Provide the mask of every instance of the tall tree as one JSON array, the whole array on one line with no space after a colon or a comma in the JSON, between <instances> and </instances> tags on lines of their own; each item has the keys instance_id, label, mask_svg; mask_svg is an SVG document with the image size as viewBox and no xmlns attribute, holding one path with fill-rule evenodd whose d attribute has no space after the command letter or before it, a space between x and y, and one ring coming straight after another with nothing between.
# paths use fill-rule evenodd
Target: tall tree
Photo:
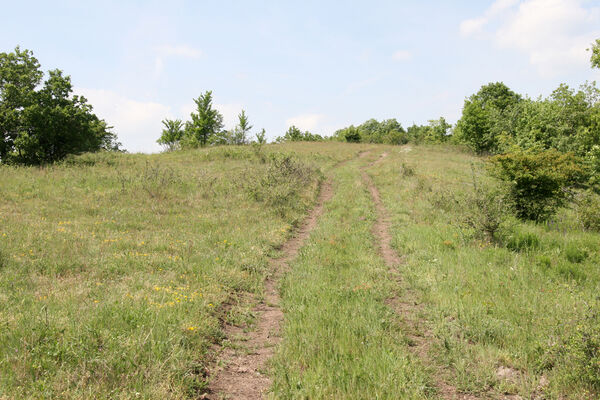
<instances>
[{"instance_id":1,"label":"tall tree","mask_svg":"<svg viewBox=\"0 0 600 400\"><path fill-rule=\"evenodd\" d=\"M186 133L191 136L194 142L203 146L205 146L211 136L219 132L223 127L223 117L217 110L212 108L212 91L206 91L205 93L200 95L197 99L193 99L197 107L196 112L191 112L191 122L186 123Z\"/></svg>"}]
</instances>

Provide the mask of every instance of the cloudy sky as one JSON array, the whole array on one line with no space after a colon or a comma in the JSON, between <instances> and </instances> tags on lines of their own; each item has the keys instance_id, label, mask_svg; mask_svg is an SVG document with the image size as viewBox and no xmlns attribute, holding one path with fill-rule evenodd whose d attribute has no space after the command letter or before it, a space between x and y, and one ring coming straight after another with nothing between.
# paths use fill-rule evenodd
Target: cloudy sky
<instances>
[{"instance_id":1,"label":"cloudy sky","mask_svg":"<svg viewBox=\"0 0 600 400\"><path fill-rule=\"evenodd\" d=\"M600 0L392 1L180 1L1 1L0 51L11 51L17 45L32 50L45 70L59 68L71 76L77 93L86 95L98 115L108 121L129 151L157 152L162 118L188 118L195 98L205 90L212 90L217 108L223 113L227 127L232 127L241 108L245 109L256 129L265 128L270 139L279 136L292 124L327 136L340 127L360 123L369 118L396 118L405 126L443 116L453 122L459 117L464 99L485 83L501 80L516 91L535 97L548 94L562 82L575 87L587 80L600 80L600 71L590 69L588 47L600 34Z\"/></svg>"}]
</instances>

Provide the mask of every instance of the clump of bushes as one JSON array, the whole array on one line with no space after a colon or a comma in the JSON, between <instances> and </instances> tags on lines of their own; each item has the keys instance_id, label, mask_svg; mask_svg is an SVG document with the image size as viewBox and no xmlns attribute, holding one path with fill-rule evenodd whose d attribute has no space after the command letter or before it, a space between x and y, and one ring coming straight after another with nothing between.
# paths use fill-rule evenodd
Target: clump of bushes
<instances>
[{"instance_id":1,"label":"clump of bushes","mask_svg":"<svg viewBox=\"0 0 600 400\"><path fill-rule=\"evenodd\" d=\"M301 197L303 189L307 187L310 183L314 181L317 175L317 171L310 166L305 164L289 155L282 155L276 153L268 155L266 169L259 172L255 179L250 180L246 187L249 194L254 200L262 202L284 214L290 209L294 210L302 207Z\"/></svg>"},{"instance_id":2,"label":"clump of bushes","mask_svg":"<svg viewBox=\"0 0 600 400\"><path fill-rule=\"evenodd\" d=\"M554 149L544 150L525 150L517 149L511 152L493 157L490 163L490 170L492 175L508 183L508 195L517 217L524 220L544 221L554 214L558 207L563 205L570 196L572 189L585 182L587 174L579 158L571 153L562 153Z\"/></svg>"}]
</instances>

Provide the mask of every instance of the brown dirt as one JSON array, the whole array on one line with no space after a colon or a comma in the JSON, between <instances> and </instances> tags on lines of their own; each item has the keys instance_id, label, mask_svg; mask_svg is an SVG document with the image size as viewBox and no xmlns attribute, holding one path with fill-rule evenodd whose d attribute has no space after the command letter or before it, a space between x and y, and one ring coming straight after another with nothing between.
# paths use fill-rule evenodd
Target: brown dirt
<instances>
[{"instance_id":1,"label":"brown dirt","mask_svg":"<svg viewBox=\"0 0 600 400\"><path fill-rule=\"evenodd\" d=\"M415 354L426 364L440 371L435 371L433 375L437 389L443 399L462 400L475 400L480 398L472 395L460 393L454 386L448 384L442 379L443 371L435 365L430 358L429 351L433 337L432 332L425 327L417 316L421 307L417 300L416 295L406 287L396 267L402 262L401 258L391 246L392 237L390 233L390 224L389 213L382 202L380 194L371 177L367 174L366 169L381 163L389 154L385 151L378 159L362 168L362 177L370 192L377 212L377 218L373 228L373 233L376 239L380 254L393 275L405 290L401 299L397 297L389 299L388 303L402 319L409 331L405 333L411 343L410 349Z\"/></svg>"},{"instance_id":2,"label":"brown dirt","mask_svg":"<svg viewBox=\"0 0 600 400\"><path fill-rule=\"evenodd\" d=\"M239 327L228 325L224 327L225 334L231 345L223 349L219 357L223 366L212 372L213 378L209 385L207 393L202 396L206 399L248 399L252 400L264 398L271 384L271 380L265 372L267 368L267 362L274 354L276 345L282 340L279 334L281 324L283 320L283 313L279 306L281 299L277 288L280 277L289 267L289 262L296 257L299 250L317 224L318 218L322 215L325 203L333 197L332 181L328 179L322 185L316 204L295 234L281 247L282 257L269 260L272 273L265 281L265 298L253 311L258 314L255 329L246 333ZM367 152L360 152L357 157L363 158ZM336 168L348 160L336 164Z\"/></svg>"}]
</instances>

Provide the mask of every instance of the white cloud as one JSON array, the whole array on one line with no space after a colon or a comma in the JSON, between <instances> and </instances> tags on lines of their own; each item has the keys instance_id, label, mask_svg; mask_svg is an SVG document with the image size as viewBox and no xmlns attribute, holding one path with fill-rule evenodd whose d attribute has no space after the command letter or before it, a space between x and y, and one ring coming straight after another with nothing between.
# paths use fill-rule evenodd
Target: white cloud
<instances>
[{"instance_id":1,"label":"white cloud","mask_svg":"<svg viewBox=\"0 0 600 400\"><path fill-rule=\"evenodd\" d=\"M411 53L408 51L402 50L398 50L400 51L396 51L392 56L393 59L397 61L407 61L412 59L412 53Z\"/></svg>"},{"instance_id":2,"label":"white cloud","mask_svg":"<svg viewBox=\"0 0 600 400\"><path fill-rule=\"evenodd\" d=\"M170 107L154 102L147 102L131 99L112 91L86 88L76 90L76 93L84 95L94 108L94 113L106 121L109 125L114 127L114 131L126 150L133 152L157 152L162 149L156 142L161 133L162 127L161 121L165 118L173 118Z\"/></svg>"},{"instance_id":3,"label":"white cloud","mask_svg":"<svg viewBox=\"0 0 600 400\"><path fill-rule=\"evenodd\" d=\"M496 24L492 30L491 38L499 47L519 50L528 56L530 64L536 67L542 75L549 76L575 69L589 67L589 55L586 50L594 39L600 36L600 7L585 8L580 0L528 0L520 2L513 0L498 0L480 17L463 21L460 26L460 30L463 35L475 35L482 32L485 26Z\"/></svg>"},{"instance_id":4,"label":"white cloud","mask_svg":"<svg viewBox=\"0 0 600 400\"><path fill-rule=\"evenodd\" d=\"M483 28L488 21L488 19L484 17L478 17L471 19L465 20L461 22L459 28L460 32L463 36L467 36L479 33L483 30Z\"/></svg>"},{"instance_id":5,"label":"white cloud","mask_svg":"<svg viewBox=\"0 0 600 400\"><path fill-rule=\"evenodd\" d=\"M462 35L467 36L482 32L484 26L490 22L490 21L504 13L519 3L519 0L496 0L484 13L484 15L475 18L462 21L459 28Z\"/></svg>"},{"instance_id":6,"label":"white cloud","mask_svg":"<svg viewBox=\"0 0 600 400\"><path fill-rule=\"evenodd\" d=\"M289 127L293 125L297 127L302 130L306 130L311 131L318 127L319 125L324 119L324 115L320 114L303 114L299 115L286 119L286 126ZM317 131L312 133L318 133Z\"/></svg>"}]
</instances>

